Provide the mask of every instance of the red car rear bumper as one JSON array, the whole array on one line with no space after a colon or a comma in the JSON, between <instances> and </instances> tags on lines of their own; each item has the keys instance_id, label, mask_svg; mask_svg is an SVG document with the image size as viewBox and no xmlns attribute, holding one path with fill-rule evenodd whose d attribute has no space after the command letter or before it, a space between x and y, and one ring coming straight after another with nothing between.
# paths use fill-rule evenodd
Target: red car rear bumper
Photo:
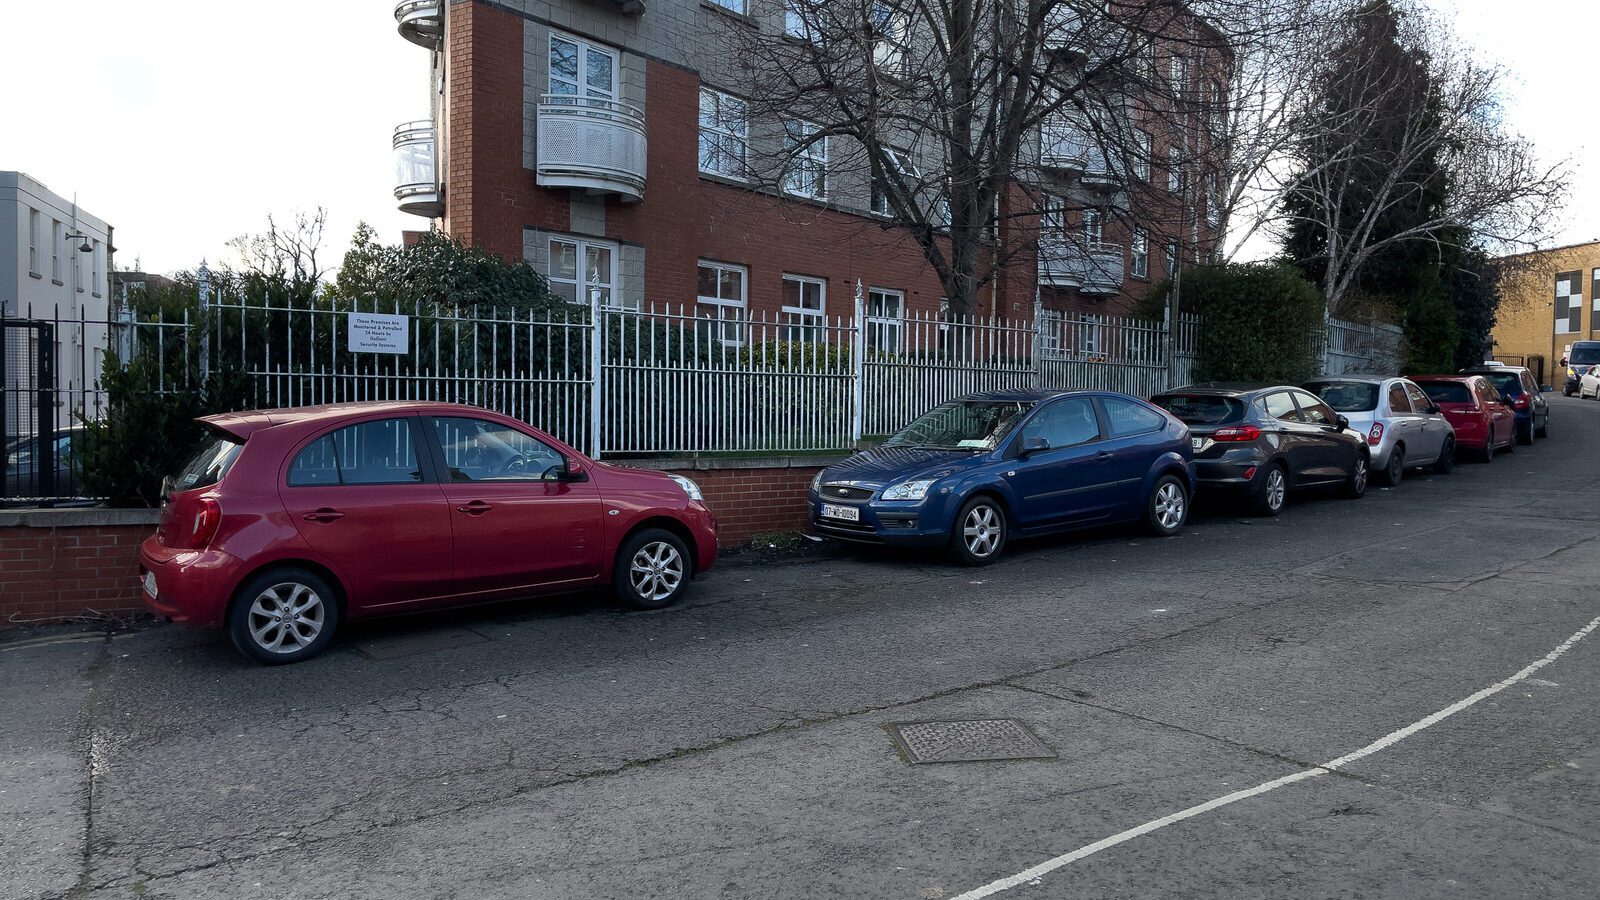
<instances>
[{"instance_id":1,"label":"red car rear bumper","mask_svg":"<svg viewBox=\"0 0 1600 900\"><path fill-rule=\"evenodd\" d=\"M142 581L146 573L154 574L156 593L153 597L147 587L142 587L141 594L147 606L155 614L175 622L198 626L218 626L222 624L233 576L239 569L239 561L229 554L215 549L197 550L175 550L162 545L152 536L142 543L140 553L140 572Z\"/></svg>"}]
</instances>

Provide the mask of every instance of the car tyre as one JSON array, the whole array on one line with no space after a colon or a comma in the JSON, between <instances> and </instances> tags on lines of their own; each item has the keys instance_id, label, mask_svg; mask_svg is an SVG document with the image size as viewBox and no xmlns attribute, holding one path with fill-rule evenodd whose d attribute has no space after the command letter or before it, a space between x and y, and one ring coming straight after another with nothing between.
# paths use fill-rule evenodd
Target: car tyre
<instances>
[{"instance_id":1,"label":"car tyre","mask_svg":"<svg viewBox=\"0 0 1600 900\"><path fill-rule=\"evenodd\" d=\"M1453 470L1456 451L1454 437L1447 437L1444 442L1439 456L1432 468L1436 474L1448 474Z\"/></svg>"},{"instance_id":2,"label":"car tyre","mask_svg":"<svg viewBox=\"0 0 1600 900\"><path fill-rule=\"evenodd\" d=\"M1260 475L1260 483L1256 485L1252 499L1252 510L1259 516L1271 517L1280 514L1286 504L1288 489L1288 476L1284 467L1280 464L1275 463L1264 468Z\"/></svg>"},{"instance_id":3,"label":"car tyre","mask_svg":"<svg viewBox=\"0 0 1600 900\"><path fill-rule=\"evenodd\" d=\"M614 561L612 577L612 591L621 604L631 609L648 610L665 608L676 602L687 589L692 573L689 551L685 543L679 536L663 529L649 528L636 532L624 542Z\"/></svg>"},{"instance_id":4,"label":"car tyre","mask_svg":"<svg viewBox=\"0 0 1600 900\"><path fill-rule=\"evenodd\" d=\"M1492 428L1490 429L1480 456L1482 462L1486 464L1493 461L1495 454L1495 447L1494 434Z\"/></svg>"},{"instance_id":5,"label":"car tyre","mask_svg":"<svg viewBox=\"0 0 1600 900\"><path fill-rule=\"evenodd\" d=\"M1387 465L1382 474L1383 483L1392 487L1400 484L1404 476L1405 466L1405 455L1403 446L1397 444L1391 451Z\"/></svg>"},{"instance_id":6,"label":"car tyre","mask_svg":"<svg viewBox=\"0 0 1600 900\"><path fill-rule=\"evenodd\" d=\"M1534 442L1535 436L1535 431L1531 417L1525 428L1519 425L1516 430L1515 444L1530 445Z\"/></svg>"},{"instance_id":7,"label":"car tyre","mask_svg":"<svg viewBox=\"0 0 1600 900\"><path fill-rule=\"evenodd\" d=\"M264 571L249 579L236 594L227 616L227 629L234 644L245 655L262 664L277 665L301 662L322 652L330 642L341 621L341 612L337 591L326 579L306 569L287 567Z\"/></svg>"},{"instance_id":8,"label":"car tyre","mask_svg":"<svg viewBox=\"0 0 1600 900\"><path fill-rule=\"evenodd\" d=\"M1535 436L1539 438L1548 438L1549 436L1548 427L1549 429L1548 414L1543 425L1534 431Z\"/></svg>"},{"instance_id":9,"label":"car tyre","mask_svg":"<svg viewBox=\"0 0 1600 900\"><path fill-rule=\"evenodd\" d=\"M1168 474L1158 479L1147 501L1147 526L1153 534L1163 537L1175 536L1186 523L1189 506L1189 492L1183 480L1174 475Z\"/></svg>"},{"instance_id":10,"label":"car tyre","mask_svg":"<svg viewBox=\"0 0 1600 900\"><path fill-rule=\"evenodd\" d=\"M1002 554L1008 535L1008 526L1005 511L993 497L977 496L963 504L955 520L948 549L953 561L966 566L983 566L994 562Z\"/></svg>"},{"instance_id":11,"label":"car tyre","mask_svg":"<svg viewBox=\"0 0 1600 900\"><path fill-rule=\"evenodd\" d=\"M1358 455L1354 465L1342 487L1342 495L1348 499L1361 499L1364 495L1368 486L1370 462L1367 455L1363 453Z\"/></svg>"},{"instance_id":12,"label":"car tyre","mask_svg":"<svg viewBox=\"0 0 1600 900\"><path fill-rule=\"evenodd\" d=\"M1506 454L1515 453L1520 440L1520 431L1519 427L1514 425L1513 430L1513 434L1511 438L1503 449Z\"/></svg>"}]
</instances>

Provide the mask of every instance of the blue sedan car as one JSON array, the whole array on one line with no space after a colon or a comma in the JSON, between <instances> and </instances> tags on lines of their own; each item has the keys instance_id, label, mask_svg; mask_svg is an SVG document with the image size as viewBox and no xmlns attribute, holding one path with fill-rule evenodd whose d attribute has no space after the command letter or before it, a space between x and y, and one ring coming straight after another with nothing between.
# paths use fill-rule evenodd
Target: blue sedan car
<instances>
[{"instance_id":1,"label":"blue sedan car","mask_svg":"<svg viewBox=\"0 0 1600 900\"><path fill-rule=\"evenodd\" d=\"M1188 427L1162 409L1133 397L1110 392L1005 391L977 394L943 404L912 422L876 449L857 454L818 473L809 494L812 523L817 534L853 541L913 546L945 546L956 561L969 565L984 565L999 557L1009 538L1143 520L1156 535L1174 535L1184 524L1195 483Z\"/></svg>"}]
</instances>

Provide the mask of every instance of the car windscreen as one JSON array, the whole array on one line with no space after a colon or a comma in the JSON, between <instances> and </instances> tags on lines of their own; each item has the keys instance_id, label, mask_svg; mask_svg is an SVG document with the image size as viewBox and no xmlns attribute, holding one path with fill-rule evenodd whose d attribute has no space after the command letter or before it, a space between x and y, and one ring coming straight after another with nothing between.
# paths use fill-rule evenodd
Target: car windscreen
<instances>
[{"instance_id":1,"label":"car windscreen","mask_svg":"<svg viewBox=\"0 0 1600 900\"><path fill-rule=\"evenodd\" d=\"M1569 363L1574 366L1600 364L1600 342L1584 342L1573 345L1568 356Z\"/></svg>"},{"instance_id":2,"label":"car windscreen","mask_svg":"<svg viewBox=\"0 0 1600 900\"><path fill-rule=\"evenodd\" d=\"M167 493L194 490L214 485L224 477L237 458L244 443L232 435L216 430L207 431L198 450L170 481Z\"/></svg>"},{"instance_id":3,"label":"car windscreen","mask_svg":"<svg viewBox=\"0 0 1600 900\"><path fill-rule=\"evenodd\" d=\"M1244 403L1236 398L1210 394L1167 394L1153 397L1150 402L1166 410L1187 425L1222 425L1242 419L1246 409Z\"/></svg>"},{"instance_id":4,"label":"car windscreen","mask_svg":"<svg viewBox=\"0 0 1600 900\"><path fill-rule=\"evenodd\" d=\"M1372 383L1349 381L1331 381L1307 384L1306 388L1316 394L1336 412L1365 412L1375 410L1378 404L1379 394L1379 385Z\"/></svg>"},{"instance_id":5,"label":"car windscreen","mask_svg":"<svg viewBox=\"0 0 1600 900\"><path fill-rule=\"evenodd\" d=\"M1495 387L1498 393L1519 396L1524 392L1518 372L1491 372L1482 374L1488 378Z\"/></svg>"},{"instance_id":6,"label":"car windscreen","mask_svg":"<svg viewBox=\"0 0 1600 900\"><path fill-rule=\"evenodd\" d=\"M1434 403L1438 404L1447 403L1457 403L1470 404L1474 402L1473 394L1467 385L1459 382L1419 382L1418 384Z\"/></svg>"},{"instance_id":7,"label":"car windscreen","mask_svg":"<svg viewBox=\"0 0 1600 900\"><path fill-rule=\"evenodd\" d=\"M1020 421L1026 412L1034 405L1033 401L958 400L945 403L919 417L887 440L883 446L888 447L958 450L992 450Z\"/></svg>"}]
</instances>

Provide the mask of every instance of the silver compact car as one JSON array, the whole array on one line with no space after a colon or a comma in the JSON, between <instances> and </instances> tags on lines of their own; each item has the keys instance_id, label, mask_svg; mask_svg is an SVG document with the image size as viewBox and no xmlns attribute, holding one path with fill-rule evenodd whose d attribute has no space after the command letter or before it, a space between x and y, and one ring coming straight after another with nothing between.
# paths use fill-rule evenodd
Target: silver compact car
<instances>
[{"instance_id":1,"label":"silver compact car","mask_svg":"<svg viewBox=\"0 0 1600 900\"><path fill-rule=\"evenodd\" d=\"M1407 379L1398 377L1338 376L1313 380L1302 385L1350 421L1349 427L1366 435L1372 470L1382 483L1397 485L1408 468L1429 466L1440 475L1449 472L1453 466L1455 451L1454 429L1421 387Z\"/></svg>"}]
</instances>

